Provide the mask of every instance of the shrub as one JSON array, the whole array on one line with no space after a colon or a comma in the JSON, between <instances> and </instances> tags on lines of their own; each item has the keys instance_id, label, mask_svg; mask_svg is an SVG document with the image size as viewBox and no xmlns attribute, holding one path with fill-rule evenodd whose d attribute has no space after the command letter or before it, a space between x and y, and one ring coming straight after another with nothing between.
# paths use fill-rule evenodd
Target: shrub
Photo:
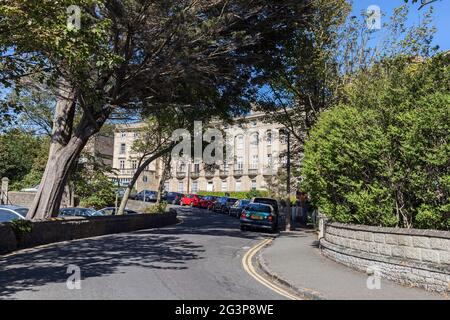
<instances>
[{"instance_id":1,"label":"shrub","mask_svg":"<svg viewBox=\"0 0 450 320\"><path fill-rule=\"evenodd\" d=\"M314 203L333 220L346 223L355 223L371 225L444 229L448 230L450 226L450 97L448 93L450 69L448 63L438 58L419 64L403 63L396 61L379 66L356 79L349 89L349 101L323 113L305 146L305 156L303 164L303 188L310 193Z\"/></svg>"},{"instance_id":2,"label":"shrub","mask_svg":"<svg viewBox=\"0 0 450 320\"><path fill-rule=\"evenodd\" d=\"M156 204L152 206L148 206L144 211L144 213L149 214L157 214L166 212L167 207L167 203L163 201L161 202Z\"/></svg>"}]
</instances>

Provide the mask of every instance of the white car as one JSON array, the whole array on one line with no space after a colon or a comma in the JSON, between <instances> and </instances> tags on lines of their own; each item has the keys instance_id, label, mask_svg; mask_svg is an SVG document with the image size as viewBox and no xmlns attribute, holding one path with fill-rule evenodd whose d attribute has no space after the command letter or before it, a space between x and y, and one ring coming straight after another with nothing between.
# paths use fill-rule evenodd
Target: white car
<instances>
[{"instance_id":1,"label":"white car","mask_svg":"<svg viewBox=\"0 0 450 320\"><path fill-rule=\"evenodd\" d=\"M0 205L0 223L5 222L10 222L14 220L25 220L25 218L28 212L27 208L10 205Z\"/></svg>"},{"instance_id":2,"label":"white car","mask_svg":"<svg viewBox=\"0 0 450 320\"><path fill-rule=\"evenodd\" d=\"M23 192L37 192L39 187L39 185L37 185L35 186L30 188L26 188L20 190Z\"/></svg>"}]
</instances>

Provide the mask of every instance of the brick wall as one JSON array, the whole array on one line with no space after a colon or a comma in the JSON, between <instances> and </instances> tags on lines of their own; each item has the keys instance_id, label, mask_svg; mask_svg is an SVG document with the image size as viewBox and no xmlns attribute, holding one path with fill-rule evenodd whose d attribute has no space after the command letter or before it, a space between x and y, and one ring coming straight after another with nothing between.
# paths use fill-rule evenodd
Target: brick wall
<instances>
[{"instance_id":1,"label":"brick wall","mask_svg":"<svg viewBox=\"0 0 450 320\"><path fill-rule=\"evenodd\" d=\"M376 227L335 223L324 223L323 237L320 242L323 254L334 260L359 270L366 271L368 267L377 266L380 270L381 276L407 285L421 287L431 291L445 292L449 289L450 279L450 232L443 231Z\"/></svg>"}]
</instances>

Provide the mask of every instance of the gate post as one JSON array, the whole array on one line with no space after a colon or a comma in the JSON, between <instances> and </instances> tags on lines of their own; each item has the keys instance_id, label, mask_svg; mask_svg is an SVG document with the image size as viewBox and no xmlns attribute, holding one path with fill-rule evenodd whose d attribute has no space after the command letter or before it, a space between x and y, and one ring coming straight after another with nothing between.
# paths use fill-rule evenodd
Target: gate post
<instances>
[{"instance_id":1,"label":"gate post","mask_svg":"<svg viewBox=\"0 0 450 320\"><path fill-rule=\"evenodd\" d=\"M8 204L8 194L9 180L7 177L3 177L1 181L0 198L0 203L3 204Z\"/></svg>"}]
</instances>

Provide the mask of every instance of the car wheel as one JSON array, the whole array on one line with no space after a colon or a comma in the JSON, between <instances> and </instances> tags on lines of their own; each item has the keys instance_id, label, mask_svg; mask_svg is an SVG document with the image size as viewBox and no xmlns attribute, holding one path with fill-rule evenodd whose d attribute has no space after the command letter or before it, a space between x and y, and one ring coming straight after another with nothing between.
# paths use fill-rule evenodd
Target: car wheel
<instances>
[{"instance_id":1,"label":"car wheel","mask_svg":"<svg viewBox=\"0 0 450 320\"><path fill-rule=\"evenodd\" d=\"M240 227L241 231L247 231L248 230L247 226L241 225Z\"/></svg>"}]
</instances>

